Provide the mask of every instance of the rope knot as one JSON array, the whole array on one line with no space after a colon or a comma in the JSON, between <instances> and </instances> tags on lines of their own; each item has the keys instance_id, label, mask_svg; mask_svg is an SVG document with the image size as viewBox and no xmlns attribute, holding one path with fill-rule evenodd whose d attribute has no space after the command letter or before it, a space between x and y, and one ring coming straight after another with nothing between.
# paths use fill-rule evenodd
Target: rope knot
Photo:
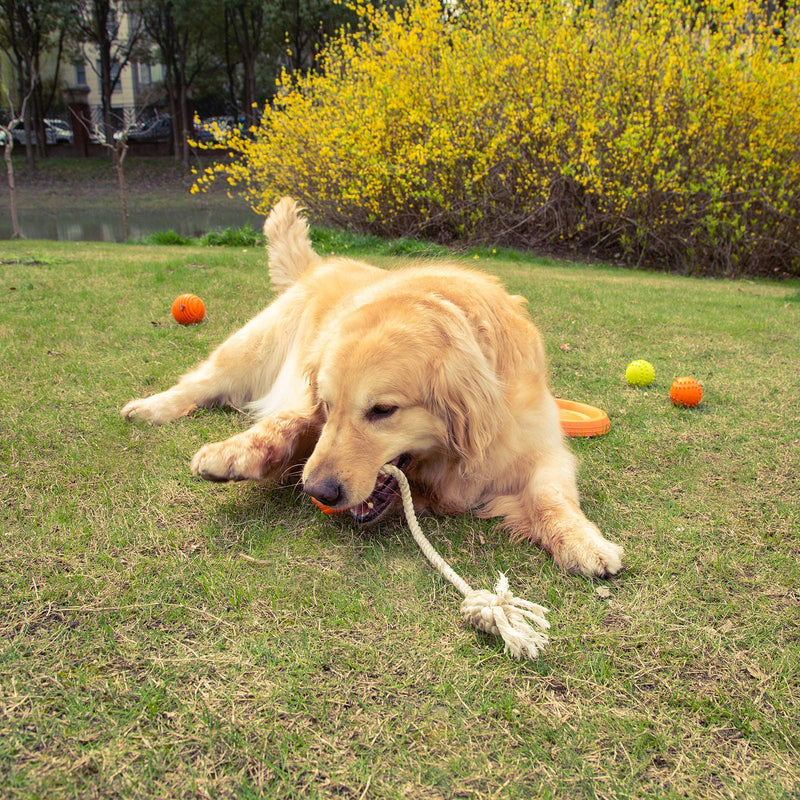
<instances>
[{"instance_id":1,"label":"rope knot","mask_svg":"<svg viewBox=\"0 0 800 800\"><path fill-rule=\"evenodd\" d=\"M535 659L548 642L546 631L551 626L544 616L548 611L544 607L514 596L510 590L507 577L502 572L493 592L486 590L473 590L436 551L424 535L417 521L409 484L403 471L389 463L382 467L382 472L394 476L398 482L402 498L406 518L415 541L433 566L456 588L464 595L461 611L465 619L473 626L487 633L502 637L505 643L504 652L518 659L525 657Z\"/></svg>"},{"instance_id":2,"label":"rope knot","mask_svg":"<svg viewBox=\"0 0 800 800\"><path fill-rule=\"evenodd\" d=\"M500 577L493 593L487 590L469 590L461 604L462 615L473 626L485 632L502 638L505 644L504 651L517 659L524 657L535 659L548 642L548 637L545 632L551 625L544 617L548 609L524 599L515 597L509 589L508 578L501 572Z\"/></svg>"}]
</instances>

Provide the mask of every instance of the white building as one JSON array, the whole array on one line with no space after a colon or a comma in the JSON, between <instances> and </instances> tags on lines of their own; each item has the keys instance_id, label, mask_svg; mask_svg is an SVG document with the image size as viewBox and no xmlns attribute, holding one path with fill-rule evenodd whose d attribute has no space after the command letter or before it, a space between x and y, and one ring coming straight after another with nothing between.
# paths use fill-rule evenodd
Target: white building
<instances>
[{"instance_id":1,"label":"white building","mask_svg":"<svg viewBox=\"0 0 800 800\"><path fill-rule=\"evenodd\" d=\"M122 127L134 122L143 105L147 105L155 99L156 91L163 85L164 75L164 65L130 62L120 72L112 96L112 109L115 125ZM65 83L68 88L89 87L88 101L92 112L92 122L99 125L102 120L102 96L99 59L95 59L94 67L86 63L75 63L72 67L72 75L67 74Z\"/></svg>"},{"instance_id":2,"label":"white building","mask_svg":"<svg viewBox=\"0 0 800 800\"><path fill-rule=\"evenodd\" d=\"M121 68L118 64L112 78L117 78L112 95L112 113L114 126L120 128L130 125L140 116L143 108L163 97L164 67L153 58L148 63L131 60ZM96 46L84 43L82 50L84 58L64 70L65 88L89 88L88 101L91 111L93 124L98 125L102 123L102 99L100 58ZM123 40L129 36L131 15L124 13L120 19L119 38Z\"/></svg>"}]
</instances>

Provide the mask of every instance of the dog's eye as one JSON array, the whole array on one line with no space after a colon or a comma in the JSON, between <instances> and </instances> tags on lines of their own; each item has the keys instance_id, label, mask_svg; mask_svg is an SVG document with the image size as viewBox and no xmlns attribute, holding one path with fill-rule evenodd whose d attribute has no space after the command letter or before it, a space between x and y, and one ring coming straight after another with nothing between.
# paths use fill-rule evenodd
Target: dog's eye
<instances>
[{"instance_id":1,"label":"dog's eye","mask_svg":"<svg viewBox=\"0 0 800 800\"><path fill-rule=\"evenodd\" d=\"M377 404L370 408L366 415L368 420L373 421L387 418L393 414L398 410L398 406L394 405L381 404Z\"/></svg>"}]
</instances>

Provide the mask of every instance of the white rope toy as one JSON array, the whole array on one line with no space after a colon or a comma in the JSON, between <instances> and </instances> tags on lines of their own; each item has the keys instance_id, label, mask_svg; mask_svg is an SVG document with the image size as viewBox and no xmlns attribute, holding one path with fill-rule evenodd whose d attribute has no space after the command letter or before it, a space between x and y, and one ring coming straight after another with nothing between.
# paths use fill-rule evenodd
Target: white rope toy
<instances>
[{"instance_id":1,"label":"white rope toy","mask_svg":"<svg viewBox=\"0 0 800 800\"><path fill-rule=\"evenodd\" d=\"M505 643L504 652L519 660L524 656L530 659L535 659L548 642L547 630L551 625L543 616L548 612L544 607L514 596L509 589L507 577L502 572L493 593L487 590L473 590L450 566L438 553L424 535L416 519L409 485L404 473L394 465L385 464L380 471L395 477L399 485L406 517L414 539L431 564L464 596L461 606L462 615L473 626L485 632L502 637Z\"/></svg>"}]
</instances>

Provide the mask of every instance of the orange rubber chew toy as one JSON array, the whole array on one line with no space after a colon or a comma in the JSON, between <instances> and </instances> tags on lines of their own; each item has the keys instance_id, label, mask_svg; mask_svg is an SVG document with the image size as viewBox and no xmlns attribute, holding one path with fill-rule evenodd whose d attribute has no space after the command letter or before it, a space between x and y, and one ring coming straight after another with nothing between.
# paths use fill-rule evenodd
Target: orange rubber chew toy
<instances>
[{"instance_id":1,"label":"orange rubber chew toy","mask_svg":"<svg viewBox=\"0 0 800 800\"><path fill-rule=\"evenodd\" d=\"M701 385L694 377L684 376L675 379L671 385L670 392L670 398L675 405L690 407L694 407L698 405L702 398L703 390Z\"/></svg>"},{"instance_id":2,"label":"orange rubber chew toy","mask_svg":"<svg viewBox=\"0 0 800 800\"><path fill-rule=\"evenodd\" d=\"M610 429L610 420L604 411L595 407L583 403L556 398L556 402L559 409L559 417L562 430L565 435L573 437L586 437L606 434ZM344 513L345 509L333 509L324 505L311 496L312 501L326 514Z\"/></svg>"},{"instance_id":3,"label":"orange rubber chew toy","mask_svg":"<svg viewBox=\"0 0 800 800\"><path fill-rule=\"evenodd\" d=\"M171 308L172 314L175 320L181 324L185 325L199 323L204 318L205 312L205 307L203 301L199 296L190 293L186 293L178 296L174 301Z\"/></svg>"}]
</instances>

